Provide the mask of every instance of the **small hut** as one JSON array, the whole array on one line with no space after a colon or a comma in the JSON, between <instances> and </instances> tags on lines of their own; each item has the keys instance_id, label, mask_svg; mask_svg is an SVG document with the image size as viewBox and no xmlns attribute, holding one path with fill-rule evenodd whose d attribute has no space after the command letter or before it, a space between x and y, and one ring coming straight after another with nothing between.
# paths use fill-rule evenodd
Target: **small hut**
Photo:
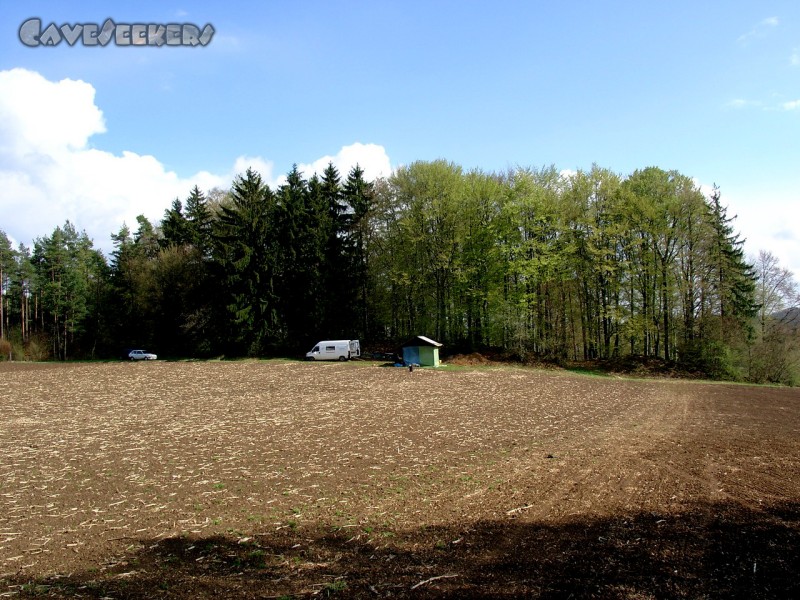
<instances>
[{"instance_id":1,"label":"small hut","mask_svg":"<svg viewBox=\"0 0 800 600\"><path fill-rule=\"evenodd\" d=\"M408 365L414 364L422 366L431 366L438 367L440 363L439 358L439 349L443 345L424 336L415 336L402 345L403 360Z\"/></svg>"}]
</instances>

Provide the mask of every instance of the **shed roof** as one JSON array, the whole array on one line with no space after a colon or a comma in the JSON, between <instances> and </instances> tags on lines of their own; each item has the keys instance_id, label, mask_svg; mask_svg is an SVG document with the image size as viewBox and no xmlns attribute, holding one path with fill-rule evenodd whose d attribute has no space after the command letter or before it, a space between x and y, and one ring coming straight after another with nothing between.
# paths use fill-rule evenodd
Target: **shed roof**
<instances>
[{"instance_id":1,"label":"shed roof","mask_svg":"<svg viewBox=\"0 0 800 600\"><path fill-rule=\"evenodd\" d=\"M442 344L424 336L414 336L401 346L403 347L416 346L427 346L440 347L444 344Z\"/></svg>"}]
</instances>

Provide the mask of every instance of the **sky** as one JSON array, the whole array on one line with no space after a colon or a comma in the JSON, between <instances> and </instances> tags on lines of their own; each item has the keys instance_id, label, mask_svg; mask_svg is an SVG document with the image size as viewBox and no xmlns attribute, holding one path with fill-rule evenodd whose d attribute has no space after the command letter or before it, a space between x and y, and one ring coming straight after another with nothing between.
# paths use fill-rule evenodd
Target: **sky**
<instances>
[{"instance_id":1,"label":"sky","mask_svg":"<svg viewBox=\"0 0 800 600\"><path fill-rule=\"evenodd\" d=\"M186 199L192 187L228 189L236 175L252 167L275 187L295 163L307 177L332 162L344 175L358 162L370 177L387 176L400 165L441 158L487 172L552 165L565 172L590 169L593 163L625 176L650 165L681 172L706 191L716 184L750 255L769 250L800 280L800 3L795 0L550 1L360 1L174 2L166 0L131 3L0 1L0 227L14 242L28 245L69 220L108 255L112 236L125 223L134 228L139 213L157 223L175 198ZM132 24L213 26L209 43L192 47L67 44L30 47L20 40L21 25L36 17L42 26Z\"/></svg>"}]
</instances>

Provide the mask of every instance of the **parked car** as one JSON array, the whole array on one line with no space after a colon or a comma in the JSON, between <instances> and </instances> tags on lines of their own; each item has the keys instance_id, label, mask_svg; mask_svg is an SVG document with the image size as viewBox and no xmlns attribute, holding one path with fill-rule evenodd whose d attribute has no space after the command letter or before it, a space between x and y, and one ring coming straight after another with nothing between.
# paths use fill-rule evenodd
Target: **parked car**
<instances>
[{"instance_id":1,"label":"parked car","mask_svg":"<svg viewBox=\"0 0 800 600\"><path fill-rule=\"evenodd\" d=\"M135 350L131 350L128 354L128 358L133 361L140 360L156 360L158 355L150 353L140 349Z\"/></svg>"}]
</instances>

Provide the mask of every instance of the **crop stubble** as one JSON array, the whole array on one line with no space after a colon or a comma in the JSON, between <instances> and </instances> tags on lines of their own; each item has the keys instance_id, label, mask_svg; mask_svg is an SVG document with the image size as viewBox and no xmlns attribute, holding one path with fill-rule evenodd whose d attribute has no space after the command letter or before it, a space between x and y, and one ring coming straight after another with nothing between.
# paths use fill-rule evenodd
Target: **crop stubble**
<instances>
[{"instance_id":1,"label":"crop stubble","mask_svg":"<svg viewBox=\"0 0 800 600\"><path fill-rule=\"evenodd\" d=\"M333 593L339 580L351 596L565 594L612 597L709 594L708 583L753 569L750 593L794 590L788 576L798 558L782 556L798 542L800 404L795 390L666 381L637 381L518 369L396 369L367 364L319 364L245 361L241 362L36 365L0 365L0 448L0 569L8 594L82 595L100 586L109 597L139 597L159 581L177 581L188 596L227 590L230 596ZM750 524L777 540L777 546L753 533L729 544L746 543L735 560L711 538L728 536L727 521L745 531ZM698 553L713 565L690 571ZM642 565L630 553L633 547L648 557ZM168 587L160 593L180 598L183 593ZM246 556L267 557L248 568ZM658 570L656 582L638 568ZM182 567L164 572L171 559ZM198 571L206 561L218 568Z\"/></svg>"}]
</instances>

